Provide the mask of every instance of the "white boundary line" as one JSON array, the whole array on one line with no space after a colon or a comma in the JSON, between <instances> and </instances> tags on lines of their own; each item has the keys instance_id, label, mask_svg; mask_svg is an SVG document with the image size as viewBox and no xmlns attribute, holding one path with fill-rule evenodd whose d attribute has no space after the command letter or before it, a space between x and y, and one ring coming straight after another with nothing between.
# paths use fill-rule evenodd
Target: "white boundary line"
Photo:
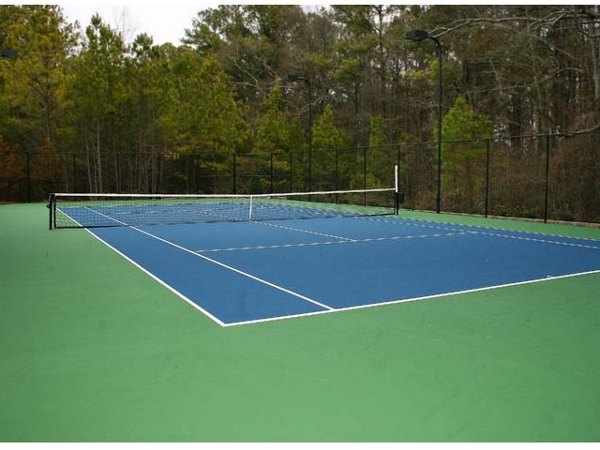
<instances>
[{"instance_id":1,"label":"white boundary line","mask_svg":"<svg viewBox=\"0 0 600 450\"><path fill-rule=\"evenodd\" d=\"M304 317L331 313L336 312L350 311L370 308L397 304L420 301L451 296L485 291L503 288L549 281L588 275L593 274L600 273L600 270L595 270L584 272L543 278L492 286L459 291L450 292L419 297L387 301L349 307L335 309L330 311L322 311L263 319L231 323L226 324L225 327L248 325L300 317Z\"/></svg>"},{"instance_id":2,"label":"white boundary line","mask_svg":"<svg viewBox=\"0 0 600 450\"><path fill-rule=\"evenodd\" d=\"M555 241L528 237L515 235L516 236L512 236L508 234L493 233L484 231L473 231L472 234L487 235L487 236L498 237L508 239L522 240L536 242L545 244L560 245L574 247L592 249L596 250L600 250L600 247L593 246L591 245L577 244L566 242Z\"/></svg>"},{"instance_id":3,"label":"white boundary line","mask_svg":"<svg viewBox=\"0 0 600 450\"><path fill-rule=\"evenodd\" d=\"M336 309L304 297L298 294L272 284L266 281L243 272L181 246L170 242L113 218L105 216L126 226L175 247L200 257L228 269L266 284L290 294L304 299L324 308L326 310L313 312L274 317L262 319L228 323L223 322L193 302L184 295L160 279L86 228L84 229L94 237L172 292L177 295L193 307L201 312L218 324L225 328L229 327L264 323L296 318L326 314L337 312L350 311L425 300L433 299L497 289L582 276L600 273L600 269L596 270L536 279L472 289L397 300L386 301ZM104 216L105 215L90 209L94 213ZM567 238L569 236L558 236ZM400 221L396 222L389 223L400 223Z\"/></svg>"},{"instance_id":4,"label":"white boundary line","mask_svg":"<svg viewBox=\"0 0 600 450\"><path fill-rule=\"evenodd\" d=\"M381 222L400 225L409 225L434 228L449 229L448 226L464 228L474 228L484 230L488 230L499 231L509 233L516 233L549 237L589 241L600 244L600 240L592 238L572 236L531 231L514 230L507 228L495 227L491 226L470 224L464 224L452 222L444 222L427 219L420 219L398 216L394 219L386 218L366 217L352 217L355 219Z\"/></svg>"},{"instance_id":5,"label":"white boundary line","mask_svg":"<svg viewBox=\"0 0 600 450\"><path fill-rule=\"evenodd\" d=\"M97 214L120 223L130 228L155 239L165 243L178 249L194 255L214 264L243 276L281 291L327 310L332 310L334 309L327 305L278 285L248 273L240 270L194 251L169 241L153 234L110 217L86 207L88 209Z\"/></svg>"},{"instance_id":6,"label":"white boundary line","mask_svg":"<svg viewBox=\"0 0 600 450\"><path fill-rule=\"evenodd\" d=\"M472 225L450 224L453 228L440 225L446 225L442 222L422 221L423 223L418 219L398 218L398 221L366 217L354 217L354 219L362 220L366 220L397 225L406 225L424 228L429 228L452 231L457 231L463 228L467 233L474 234L485 235L509 239L523 240L548 244L559 245L599 250L600 248L596 246L556 241L545 239L540 239L532 237L522 236L523 234L527 235L542 236L550 238L556 238L578 240L582 240L590 242L597 242L600 246L600 241L589 238L582 238L523 231L515 230L509 230L497 228ZM489 231L481 231L478 229L487 230L501 231L507 234L493 233ZM475 228L476 230L468 230L468 228ZM507 233L515 233L513 235Z\"/></svg>"},{"instance_id":7,"label":"white boundary line","mask_svg":"<svg viewBox=\"0 0 600 450\"><path fill-rule=\"evenodd\" d=\"M310 298L268 281L233 267L194 251L186 248L145 231L134 227L129 227L135 230L167 244L184 251L197 256L207 261L258 282L296 297L313 304L328 310L334 310L329 306L319 302Z\"/></svg>"},{"instance_id":8,"label":"white boundary line","mask_svg":"<svg viewBox=\"0 0 600 450\"><path fill-rule=\"evenodd\" d=\"M202 308L180 292L159 278L126 255L104 240L87 228L84 228L89 234L112 250L139 269L144 273L176 295L178 296L190 305L201 312L216 323L223 327L223 326L227 325L218 318ZM81 226L76 220L68 216L72 220L76 223Z\"/></svg>"},{"instance_id":9,"label":"white boundary line","mask_svg":"<svg viewBox=\"0 0 600 450\"><path fill-rule=\"evenodd\" d=\"M458 236L472 234L478 234L480 233L467 231L465 232L460 232L440 233L419 235L399 236L385 237L365 238L361 239L317 242L300 243L292 244L285 244L258 246L254 246L223 248L202 249L194 250L199 253L222 252L258 250L267 250L283 248L290 248L312 246L361 243L371 242L390 241L417 239L432 238Z\"/></svg>"},{"instance_id":10,"label":"white boundary line","mask_svg":"<svg viewBox=\"0 0 600 450\"><path fill-rule=\"evenodd\" d=\"M351 241L349 242L355 241L355 239L342 236L318 232L295 227L291 227L272 223L263 221L253 221L252 223L254 224L276 228L297 232L313 235L328 237L340 240Z\"/></svg>"},{"instance_id":11,"label":"white boundary line","mask_svg":"<svg viewBox=\"0 0 600 450\"><path fill-rule=\"evenodd\" d=\"M108 243L88 229L85 230L105 245L114 251L136 267L166 288L170 291L178 296L190 305L201 312L209 318L221 326L226 326L226 324L191 300L183 294L155 275L117 249Z\"/></svg>"}]
</instances>

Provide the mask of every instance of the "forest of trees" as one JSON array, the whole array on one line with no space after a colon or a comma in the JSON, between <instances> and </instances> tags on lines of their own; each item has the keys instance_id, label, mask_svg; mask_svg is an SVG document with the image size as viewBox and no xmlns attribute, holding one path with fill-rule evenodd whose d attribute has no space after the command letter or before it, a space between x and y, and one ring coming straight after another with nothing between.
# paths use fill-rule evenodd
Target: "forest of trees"
<instances>
[{"instance_id":1,"label":"forest of trees","mask_svg":"<svg viewBox=\"0 0 600 450\"><path fill-rule=\"evenodd\" d=\"M141 34L130 39L95 15L88 24L69 23L58 6L4 6L0 7L0 47L17 50L17 59L0 58L0 201L41 200L49 191L130 192L207 192L324 189L343 188L391 186L393 165L399 163L407 208L435 209L437 166L438 57L433 41L413 42L404 39L408 30L425 29L443 45L443 123L442 208L446 211L482 213L488 189L491 214L541 218L546 188L549 184L551 218L600 223L600 6L440 6L359 5L310 8L268 5L223 6L198 11L179 42L154 45L151 35ZM293 82L287 77L291 74L301 78Z\"/></svg>"}]
</instances>

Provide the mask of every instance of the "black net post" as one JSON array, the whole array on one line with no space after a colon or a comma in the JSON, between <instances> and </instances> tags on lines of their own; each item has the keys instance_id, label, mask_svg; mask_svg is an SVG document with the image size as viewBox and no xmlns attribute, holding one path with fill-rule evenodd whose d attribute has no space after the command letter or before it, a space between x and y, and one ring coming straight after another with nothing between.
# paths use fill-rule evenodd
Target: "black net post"
<instances>
[{"instance_id":1,"label":"black net post","mask_svg":"<svg viewBox=\"0 0 600 450\"><path fill-rule=\"evenodd\" d=\"M400 205L403 200L403 194L397 191L395 192L394 193L394 214L397 215L399 214L400 206Z\"/></svg>"},{"instance_id":2,"label":"black net post","mask_svg":"<svg viewBox=\"0 0 600 450\"><path fill-rule=\"evenodd\" d=\"M55 211L56 207L55 200L55 195L50 193L47 207L49 208L49 230L51 230L56 227L55 226Z\"/></svg>"}]
</instances>

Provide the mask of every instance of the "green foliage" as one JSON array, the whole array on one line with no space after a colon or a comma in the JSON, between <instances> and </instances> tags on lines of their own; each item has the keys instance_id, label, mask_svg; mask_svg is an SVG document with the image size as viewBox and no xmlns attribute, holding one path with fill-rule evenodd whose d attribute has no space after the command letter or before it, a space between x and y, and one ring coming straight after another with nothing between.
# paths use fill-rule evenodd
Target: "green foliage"
<instances>
[{"instance_id":1,"label":"green foliage","mask_svg":"<svg viewBox=\"0 0 600 450\"><path fill-rule=\"evenodd\" d=\"M245 23L244 10L242 6L231 6L220 6L215 9L209 8L198 13L197 17L193 20L191 29L186 29L183 42L194 47L202 53L207 53L214 52L222 48L223 41L229 41L237 36L246 36L250 34L250 30L246 27Z\"/></svg>"},{"instance_id":2,"label":"green foliage","mask_svg":"<svg viewBox=\"0 0 600 450\"><path fill-rule=\"evenodd\" d=\"M170 105L170 109L162 121L167 138L180 152L200 152L231 153L241 147L247 137L247 133L241 106L236 101L228 78L217 60L213 57L201 58L196 52L181 46L172 67L172 76L178 81L174 84L172 93L175 101Z\"/></svg>"},{"instance_id":3,"label":"green foliage","mask_svg":"<svg viewBox=\"0 0 600 450\"><path fill-rule=\"evenodd\" d=\"M5 82L3 100L15 114L1 116L0 121L8 131L4 136L10 136L14 142L24 146L41 146L45 141L60 138L59 127L60 117L64 112L66 75L64 71L64 64L74 40L73 27L66 23L61 11L57 6L38 6L8 7L2 6L2 18L8 20L8 23L0 23L0 27L4 30L3 44L16 50L19 57L0 66L1 73Z\"/></svg>"},{"instance_id":4,"label":"green foliage","mask_svg":"<svg viewBox=\"0 0 600 450\"><path fill-rule=\"evenodd\" d=\"M394 167L397 163L397 147L390 145L385 118L379 115L371 116L370 126L368 160L367 160L370 177L368 183L368 188L391 187L393 182Z\"/></svg>"},{"instance_id":5,"label":"green foliage","mask_svg":"<svg viewBox=\"0 0 600 450\"><path fill-rule=\"evenodd\" d=\"M457 97L453 107L445 114L442 124L442 137L444 141L484 139L493 136L493 129L491 121L487 117L475 113L464 97Z\"/></svg>"},{"instance_id":6,"label":"green foliage","mask_svg":"<svg viewBox=\"0 0 600 450\"><path fill-rule=\"evenodd\" d=\"M445 143L443 147L443 175L442 179L447 197L447 207L452 208L459 199L466 196L469 202L469 211L475 212L478 205L477 198L481 198L481 193L485 173L483 168L485 143L483 140L493 136L493 127L491 122L487 117L475 113L464 97L458 97L453 107L444 117L442 128L442 138ZM481 143L477 140L482 139Z\"/></svg>"},{"instance_id":7,"label":"green foliage","mask_svg":"<svg viewBox=\"0 0 600 450\"><path fill-rule=\"evenodd\" d=\"M385 118L379 115L371 116L370 128L369 143L369 148L384 146L387 142L386 132L385 125Z\"/></svg>"},{"instance_id":8,"label":"green foliage","mask_svg":"<svg viewBox=\"0 0 600 450\"><path fill-rule=\"evenodd\" d=\"M342 148L348 145L348 139L343 129L334 124L333 109L331 105L327 105L322 113L315 120L312 128L313 148L320 149L327 149Z\"/></svg>"},{"instance_id":9,"label":"green foliage","mask_svg":"<svg viewBox=\"0 0 600 450\"><path fill-rule=\"evenodd\" d=\"M120 111L119 105L122 101L126 91L121 72L124 62L124 43L120 34L102 22L100 16L96 15L91 18L91 24L87 27L85 32L86 38L79 58L74 61L73 70L73 83L71 90L74 106L78 113L83 125L94 126L96 133L101 124L116 118Z\"/></svg>"},{"instance_id":10,"label":"green foliage","mask_svg":"<svg viewBox=\"0 0 600 450\"><path fill-rule=\"evenodd\" d=\"M301 134L297 120L292 120L283 97L282 93L280 80L276 80L269 95L265 100L263 113L259 116L257 136L255 147L258 151L265 152L289 152L298 149L299 138Z\"/></svg>"},{"instance_id":11,"label":"green foliage","mask_svg":"<svg viewBox=\"0 0 600 450\"><path fill-rule=\"evenodd\" d=\"M348 144L348 139L343 129L337 126L334 121L333 110L332 105L327 105L321 114L317 116L314 121L312 129L313 149L313 162L312 166L313 176L313 189L325 189L332 184L335 170L335 153L331 151L321 151L324 149L337 149L346 147ZM343 173L346 171L346 167L339 167L339 171Z\"/></svg>"},{"instance_id":12,"label":"green foliage","mask_svg":"<svg viewBox=\"0 0 600 450\"><path fill-rule=\"evenodd\" d=\"M410 6L386 5L343 5L326 8L303 8L297 5L225 5L199 11L182 41L156 47L151 37L141 33L130 42L96 15L83 28L67 23L59 6L0 6L0 46L17 50L17 60L0 59L0 130L8 148L34 152L46 148L74 150L85 172L88 190L126 189L142 192L160 189L158 156L164 155L177 173L171 178L185 182L185 189L203 190L216 189L216 185L196 185L197 178L212 171L224 180L231 169L231 154L260 150L277 153L277 171L285 174L287 153L308 148L306 128L306 89L279 85L278 79L291 72L310 79L313 111L324 111L313 123L314 178L325 187L363 185L364 158L360 152L344 153L336 167L335 152L319 153L318 147L368 146L367 185L389 185L386 172L396 161L395 143L401 142L401 171L406 177L407 195L415 207L430 208L435 189L438 56L432 41L406 42L405 32L412 29L425 29L442 40L444 103L445 109L443 140L468 140L486 138L492 134L521 135L550 131L596 130L600 121L600 72L595 24L589 18L598 16L598 6L544 5L535 6L459 5ZM483 144L446 143L444 147L444 205L452 210L481 211ZM593 189L597 167L581 152L571 152L563 165L562 190L569 192L568 181L586 173L585 192L598 192ZM589 217L600 215L598 195L580 195L561 211L561 217L590 210ZM515 176L495 184L507 197L529 191L529 176ZM523 140L507 149L506 175L526 170L516 156L532 150ZM301 186L302 169L309 166L306 153L295 158L295 185ZM210 158L182 157L195 152L213 152ZM537 167L532 157L530 171Z\"/></svg>"},{"instance_id":13,"label":"green foliage","mask_svg":"<svg viewBox=\"0 0 600 450\"><path fill-rule=\"evenodd\" d=\"M22 200L22 192L21 179L26 175L26 164L25 155L6 144L0 133L0 191L4 200L15 201Z\"/></svg>"}]
</instances>

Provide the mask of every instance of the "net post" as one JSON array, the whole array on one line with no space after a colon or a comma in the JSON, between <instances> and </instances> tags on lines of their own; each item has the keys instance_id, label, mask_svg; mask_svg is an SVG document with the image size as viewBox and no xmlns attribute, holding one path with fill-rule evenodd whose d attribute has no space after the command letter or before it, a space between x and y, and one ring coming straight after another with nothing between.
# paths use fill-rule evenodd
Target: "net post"
<instances>
[{"instance_id":1,"label":"net post","mask_svg":"<svg viewBox=\"0 0 600 450\"><path fill-rule=\"evenodd\" d=\"M55 194L51 193L49 196L49 200L47 206L49 210L49 230L53 230L54 227L55 229L55 214L54 214L56 202L55 204Z\"/></svg>"}]
</instances>

